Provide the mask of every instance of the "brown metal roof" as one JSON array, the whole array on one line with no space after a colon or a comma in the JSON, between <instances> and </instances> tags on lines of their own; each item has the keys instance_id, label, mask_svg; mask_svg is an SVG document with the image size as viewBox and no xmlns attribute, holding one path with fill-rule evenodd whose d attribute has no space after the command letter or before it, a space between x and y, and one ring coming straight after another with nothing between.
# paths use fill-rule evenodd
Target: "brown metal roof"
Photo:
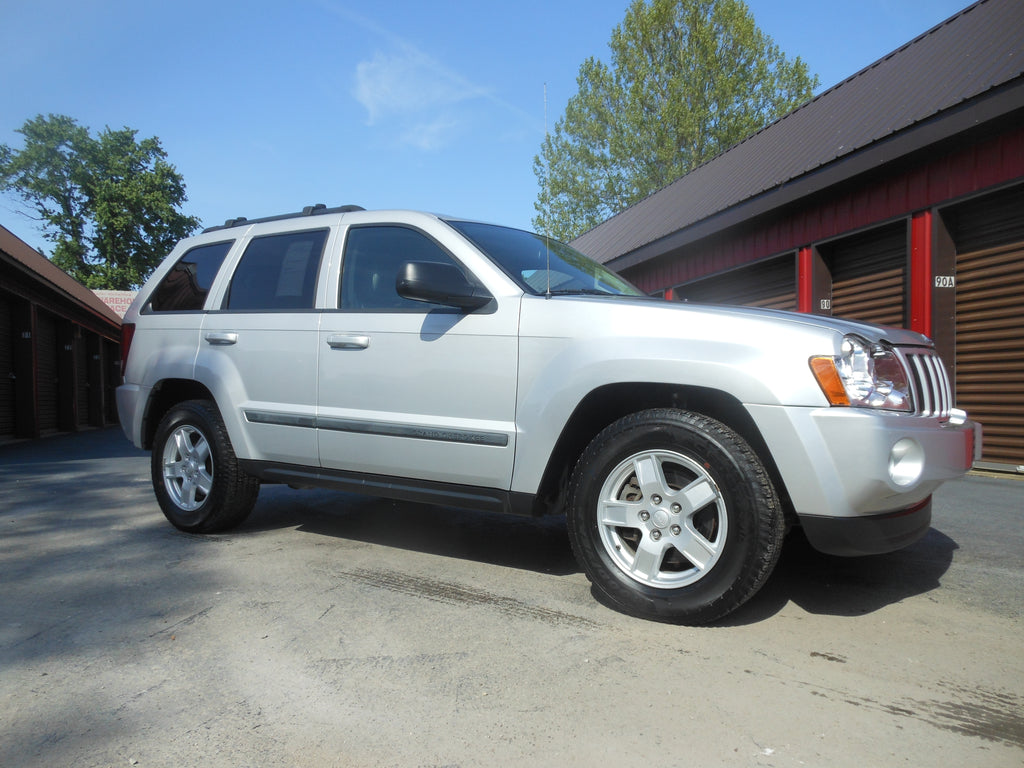
<instances>
[{"instance_id":1,"label":"brown metal roof","mask_svg":"<svg viewBox=\"0 0 1024 768\"><path fill-rule=\"evenodd\" d=\"M773 191L894 136L929 121L969 101L1016 83L1024 85L1024 7L1019 0L981 0L818 96L687 175L580 236L572 244L586 254L621 269L636 264L667 250L678 237L669 238L661 248L657 242L766 192ZM1024 108L1024 87L1012 93L1014 106ZM925 146L937 137L921 136L918 147L901 147L901 151Z\"/></svg>"},{"instance_id":2,"label":"brown metal roof","mask_svg":"<svg viewBox=\"0 0 1024 768\"><path fill-rule=\"evenodd\" d=\"M70 276L4 227L0 225L0 255L5 255L31 273L41 282L47 283L54 289L66 295L69 299L114 325L121 326L121 319L109 307L90 290Z\"/></svg>"}]
</instances>

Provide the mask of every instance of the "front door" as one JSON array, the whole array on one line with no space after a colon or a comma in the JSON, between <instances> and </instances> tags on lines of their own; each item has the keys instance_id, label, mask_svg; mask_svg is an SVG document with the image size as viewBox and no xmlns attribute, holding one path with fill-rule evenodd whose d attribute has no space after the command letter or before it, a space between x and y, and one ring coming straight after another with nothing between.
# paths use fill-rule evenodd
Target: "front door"
<instances>
[{"instance_id":1,"label":"front door","mask_svg":"<svg viewBox=\"0 0 1024 768\"><path fill-rule=\"evenodd\" d=\"M440 243L417 229L396 225L352 226L347 233L340 284L338 310L323 314L319 336L319 407L317 417L321 465L330 469L505 489L510 487L515 445L518 298L496 299L480 311L470 312L404 299L395 290L396 277L404 261L448 262L467 272Z\"/></svg>"}]
</instances>

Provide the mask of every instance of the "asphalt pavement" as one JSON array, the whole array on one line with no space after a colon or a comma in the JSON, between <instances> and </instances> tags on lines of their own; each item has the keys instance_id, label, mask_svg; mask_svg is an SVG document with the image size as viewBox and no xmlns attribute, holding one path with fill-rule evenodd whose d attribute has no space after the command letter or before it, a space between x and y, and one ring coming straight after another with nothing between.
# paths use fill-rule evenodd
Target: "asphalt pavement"
<instances>
[{"instance_id":1,"label":"asphalt pavement","mask_svg":"<svg viewBox=\"0 0 1024 768\"><path fill-rule=\"evenodd\" d=\"M779 565L765 588L745 608L711 628L678 627L630 618L599 604L572 558L562 518L535 520L393 502L339 493L265 487L251 519L228 535L198 536L177 532L164 520L152 494L148 455L134 449L115 428L0 446L0 766L542 766L975 766L1020 768L1024 754L1024 480L973 476L945 485L935 496L933 528L921 542L891 555L846 559L815 554L797 534L787 541Z\"/></svg>"}]
</instances>

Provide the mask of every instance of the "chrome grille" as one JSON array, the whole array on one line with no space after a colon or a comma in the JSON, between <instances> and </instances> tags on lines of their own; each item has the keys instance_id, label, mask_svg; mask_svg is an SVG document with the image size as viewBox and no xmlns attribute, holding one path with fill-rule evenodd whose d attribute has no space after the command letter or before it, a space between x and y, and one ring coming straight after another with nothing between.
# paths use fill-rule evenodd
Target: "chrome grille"
<instances>
[{"instance_id":1,"label":"chrome grille","mask_svg":"<svg viewBox=\"0 0 1024 768\"><path fill-rule=\"evenodd\" d=\"M948 374L942 361L933 351L925 353L903 353L911 375L917 415L947 418L953 405L951 389Z\"/></svg>"}]
</instances>

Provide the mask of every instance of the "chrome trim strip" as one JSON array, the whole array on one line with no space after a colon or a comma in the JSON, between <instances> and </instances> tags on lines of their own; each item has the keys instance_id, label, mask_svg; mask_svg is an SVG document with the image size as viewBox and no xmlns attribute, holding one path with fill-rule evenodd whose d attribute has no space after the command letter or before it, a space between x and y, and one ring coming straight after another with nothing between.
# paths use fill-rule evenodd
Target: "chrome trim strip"
<instances>
[{"instance_id":1,"label":"chrome trim strip","mask_svg":"<svg viewBox=\"0 0 1024 768\"><path fill-rule=\"evenodd\" d=\"M327 430L386 436L472 444L499 447L508 446L508 435L501 433L456 429L449 429L416 425L398 424L383 422L336 418L319 418L317 424L319 428Z\"/></svg>"},{"instance_id":2,"label":"chrome trim strip","mask_svg":"<svg viewBox=\"0 0 1024 768\"><path fill-rule=\"evenodd\" d=\"M509 442L508 435L503 433L460 429L448 429L416 425L338 418L319 418L294 414L253 410L244 410L244 415L247 421L252 423L320 429L361 434L418 439L498 447L506 447Z\"/></svg>"},{"instance_id":3,"label":"chrome trim strip","mask_svg":"<svg viewBox=\"0 0 1024 768\"><path fill-rule=\"evenodd\" d=\"M242 411L247 421L251 423L267 424L271 425L305 427L306 428L315 428L316 424L316 420L314 416L305 416L297 414L291 414L276 412L270 412L251 410Z\"/></svg>"}]
</instances>

